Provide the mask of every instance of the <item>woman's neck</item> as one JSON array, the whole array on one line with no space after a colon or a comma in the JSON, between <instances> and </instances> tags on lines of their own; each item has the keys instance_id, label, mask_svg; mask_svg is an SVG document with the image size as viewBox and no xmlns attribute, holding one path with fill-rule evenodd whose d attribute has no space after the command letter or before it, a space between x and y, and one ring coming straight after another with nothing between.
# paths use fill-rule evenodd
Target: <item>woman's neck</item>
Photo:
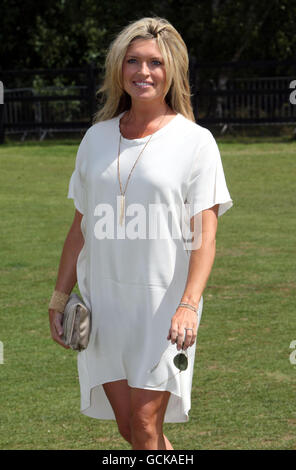
<instances>
[{"instance_id":1,"label":"woman's neck","mask_svg":"<svg viewBox=\"0 0 296 470\"><path fill-rule=\"evenodd\" d=\"M119 123L121 135L126 138L131 139L141 138L150 135L168 123L176 114L164 101L156 104L154 103L132 102L132 105L129 111L124 114Z\"/></svg>"},{"instance_id":2,"label":"woman's neck","mask_svg":"<svg viewBox=\"0 0 296 470\"><path fill-rule=\"evenodd\" d=\"M157 104L153 103L133 102L132 101L132 105L128 113L126 121L141 128L146 126L165 115L166 114L171 114L168 105L164 102Z\"/></svg>"}]
</instances>

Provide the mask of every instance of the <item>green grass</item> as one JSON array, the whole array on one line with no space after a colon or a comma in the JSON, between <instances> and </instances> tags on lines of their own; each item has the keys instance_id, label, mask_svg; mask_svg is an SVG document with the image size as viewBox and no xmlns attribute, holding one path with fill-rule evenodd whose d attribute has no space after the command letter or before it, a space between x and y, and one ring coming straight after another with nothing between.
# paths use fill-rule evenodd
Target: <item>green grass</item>
<instances>
[{"instance_id":1,"label":"green grass","mask_svg":"<svg viewBox=\"0 0 296 470\"><path fill-rule=\"evenodd\" d=\"M192 392L192 404L189 423L164 425L165 432L175 449L295 449L296 411L295 405L296 369L289 361L291 340L296 339L295 322L295 198L296 142L240 142L223 140L219 144L229 189L235 206L219 219L216 260L204 296L203 320L199 331ZM78 141L11 144L0 146L1 176L1 322L0 339L4 345L4 364L0 364L0 449L130 449L129 445L120 436L115 422L91 419L80 414L80 394L75 353L61 348L50 339L47 308L56 279L59 260L64 240L74 215L73 201L67 199L68 183L74 164Z\"/></svg>"}]
</instances>

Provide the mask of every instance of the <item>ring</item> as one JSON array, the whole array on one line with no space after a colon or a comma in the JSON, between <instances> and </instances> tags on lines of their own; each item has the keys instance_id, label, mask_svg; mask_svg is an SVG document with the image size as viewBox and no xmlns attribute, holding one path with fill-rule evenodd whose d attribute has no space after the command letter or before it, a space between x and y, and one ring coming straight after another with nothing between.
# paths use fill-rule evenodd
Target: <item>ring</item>
<instances>
[{"instance_id":1,"label":"ring","mask_svg":"<svg viewBox=\"0 0 296 470\"><path fill-rule=\"evenodd\" d=\"M183 328L186 330L192 330L193 332L193 328Z\"/></svg>"}]
</instances>

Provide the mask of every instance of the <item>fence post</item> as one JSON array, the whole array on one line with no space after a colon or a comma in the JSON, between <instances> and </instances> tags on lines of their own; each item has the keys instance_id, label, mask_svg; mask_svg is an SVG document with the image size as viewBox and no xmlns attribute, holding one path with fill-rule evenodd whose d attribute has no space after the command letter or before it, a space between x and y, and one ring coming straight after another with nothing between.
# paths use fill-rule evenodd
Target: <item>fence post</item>
<instances>
[{"instance_id":1,"label":"fence post","mask_svg":"<svg viewBox=\"0 0 296 470\"><path fill-rule=\"evenodd\" d=\"M4 128L4 88L3 83L4 82L0 81L0 144L3 144L4 142L4 133L5 135Z\"/></svg>"},{"instance_id":2,"label":"fence post","mask_svg":"<svg viewBox=\"0 0 296 470\"><path fill-rule=\"evenodd\" d=\"M96 110L96 90L95 69L95 64L92 62L88 65L87 70L87 79L88 93L89 111L90 121L90 125L92 125L93 117Z\"/></svg>"}]
</instances>

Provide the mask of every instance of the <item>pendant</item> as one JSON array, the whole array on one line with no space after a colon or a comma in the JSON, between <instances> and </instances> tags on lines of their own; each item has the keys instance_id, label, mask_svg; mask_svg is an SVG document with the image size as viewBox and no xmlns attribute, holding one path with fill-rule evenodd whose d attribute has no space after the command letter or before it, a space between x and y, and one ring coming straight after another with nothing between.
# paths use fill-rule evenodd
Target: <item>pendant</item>
<instances>
[{"instance_id":1,"label":"pendant","mask_svg":"<svg viewBox=\"0 0 296 470\"><path fill-rule=\"evenodd\" d=\"M125 207L125 195L121 195L120 208L120 224L122 227L123 222Z\"/></svg>"}]
</instances>

